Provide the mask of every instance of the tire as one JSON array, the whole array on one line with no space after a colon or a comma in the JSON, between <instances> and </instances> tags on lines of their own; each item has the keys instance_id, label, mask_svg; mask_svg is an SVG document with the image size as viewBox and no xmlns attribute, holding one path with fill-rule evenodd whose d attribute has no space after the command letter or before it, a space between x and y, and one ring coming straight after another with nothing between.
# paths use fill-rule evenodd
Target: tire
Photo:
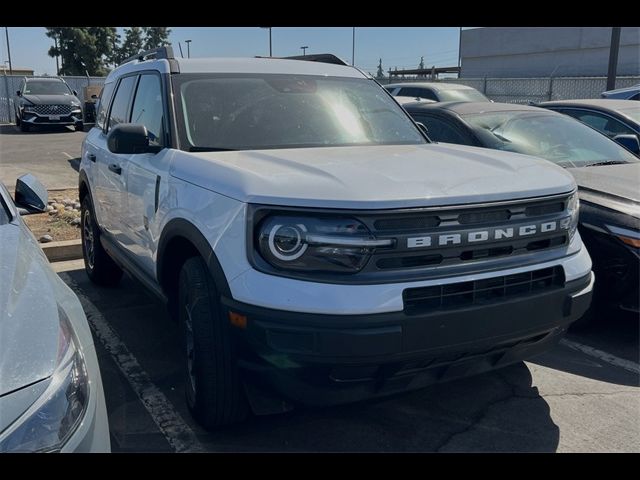
<instances>
[{"instance_id":1,"label":"tire","mask_svg":"<svg viewBox=\"0 0 640 480\"><path fill-rule=\"evenodd\" d=\"M82 202L81 209L81 228L83 256L85 265L85 270L90 279L95 283L102 286L113 286L117 285L121 278L123 273L119 266L115 263L104 249L100 241L100 232L95 220L93 208L89 195L86 195Z\"/></svg>"},{"instance_id":2,"label":"tire","mask_svg":"<svg viewBox=\"0 0 640 480\"><path fill-rule=\"evenodd\" d=\"M185 356L184 366L185 374L185 393L188 406L193 416L204 428L208 429L239 422L245 419L249 410L239 370L230 324L222 318L218 292L207 266L201 257L192 257L185 262L180 272L178 294L178 312Z\"/></svg>"},{"instance_id":3,"label":"tire","mask_svg":"<svg viewBox=\"0 0 640 480\"><path fill-rule=\"evenodd\" d=\"M82 123L78 123L74 125L75 131L84 131L84 124Z\"/></svg>"},{"instance_id":4,"label":"tire","mask_svg":"<svg viewBox=\"0 0 640 480\"><path fill-rule=\"evenodd\" d=\"M20 121L19 126L21 132L29 132L30 130L30 125L22 121Z\"/></svg>"}]
</instances>

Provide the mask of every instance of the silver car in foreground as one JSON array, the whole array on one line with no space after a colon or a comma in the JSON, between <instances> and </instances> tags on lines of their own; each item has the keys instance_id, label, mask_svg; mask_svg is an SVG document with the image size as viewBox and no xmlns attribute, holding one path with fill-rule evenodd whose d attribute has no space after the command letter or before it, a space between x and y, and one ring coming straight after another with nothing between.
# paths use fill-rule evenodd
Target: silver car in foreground
<instances>
[{"instance_id":1,"label":"silver car in foreground","mask_svg":"<svg viewBox=\"0 0 640 480\"><path fill-rule=\"evenodd\" d=\"M0 452L110 452L110 443L106 409L101 377L91 333L81 305L77 297L54 272L34 237L21 218L21 214L42 212L47 206L47 191L33 176L29 174L19 178L16 185L15 204L4 186L0 182Z\"/></svg>"}]
</instances>

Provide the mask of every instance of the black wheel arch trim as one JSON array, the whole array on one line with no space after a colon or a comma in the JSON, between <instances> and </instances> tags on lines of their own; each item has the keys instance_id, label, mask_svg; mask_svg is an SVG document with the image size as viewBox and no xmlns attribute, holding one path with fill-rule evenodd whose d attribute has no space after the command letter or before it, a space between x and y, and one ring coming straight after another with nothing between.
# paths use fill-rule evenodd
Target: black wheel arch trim
<instances>
[{"instance_id":1,"label":"black wheel arch trim","mask_svg":"<svg viewBox=\"0 0 640 480\"><path fill-rule=\"evenodd\" d=\"M181 237L187 240L194 246L206 263L213 278L219 293L228 298L232 298L229 286L225 275L221 265L216 255L208 241L197 227L187 220L180 218L176 218L169 221L162 231L157 253L157 278L161 285L163 282L163 268L164 262L159 261L164 258L165 251L171 240L177 237Z\"/></svg>"}]
</instances>

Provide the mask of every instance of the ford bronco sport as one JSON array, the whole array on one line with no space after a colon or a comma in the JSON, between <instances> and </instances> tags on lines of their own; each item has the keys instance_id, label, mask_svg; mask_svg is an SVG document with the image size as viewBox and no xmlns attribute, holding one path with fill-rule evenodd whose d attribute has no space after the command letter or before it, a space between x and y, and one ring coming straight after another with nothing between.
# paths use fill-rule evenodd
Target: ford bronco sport
<instances>
[{"instance_id":1,"label":"ford bronco sport","mask_svg":"<svg viewBox=\"0 0 640 480\"><path fill-rule=\"evenodd\" d=\"M124 269L165 302L182 329L187 404L197 420L207 428L238 421L251 410L259 414L282 411L297 405L328 405L386 395L507 365L548 349L589 306L594 279L589 256L576 230L578 206L575 180L561 168L540 159L512 153L434 143L385 90L370 77L330 56L311 57L309 61L269 58L176 59L167 47L139 54L116 69L106 78L96 122L83 143L80 176L83 248L87 275L99 285L116 285Z\"/></svg>"}]
</instances>

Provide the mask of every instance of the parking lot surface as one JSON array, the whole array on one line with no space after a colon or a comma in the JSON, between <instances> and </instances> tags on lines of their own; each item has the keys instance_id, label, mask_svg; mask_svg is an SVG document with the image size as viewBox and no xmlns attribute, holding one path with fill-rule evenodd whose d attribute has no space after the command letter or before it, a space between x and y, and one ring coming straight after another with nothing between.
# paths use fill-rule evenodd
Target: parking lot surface
<instances>
[{"instance_id":1,"label":"parking lot surface","mask_svg":"<svg viewBox=\"0 0 640 480\"><path fill-rule=\"evenodd\" d=\"M334 452L352 451L387 452L640 452L640 367L638 363L638 319L631 316L611 315L581 333L571 333L555 349L528 362L513 365L498 371L429 387L425 389L385 399L323 409L300 408L286 414L250 418L246 422L211 432L204 431L191 418L184 400L178 327L170 320L163 307L126 275L118 288L108 289L94 286L83 271L81 262L75 261L61 276L80 298L92 328L101 367L109 416L113 452L132 452L208 451L215 452L257 451Z\"/></svg>"},{"instance_id":2,"label":"parking lot surface","mask_svg":"<svg viewBox=\"0 0 640 480\"><path fill-rule=\"evenodd\" d=\"M78 182L78 172L82 142L86 133L82 132L75 132L71 127L59 126L39 127L35 130L30 132L21 132L15 125L0 125L0 179L9 189L13 189L16 178L25 173L32 173L44 184L47 189L60 189L77 188Z\"/></svg>"}]
</instances>

